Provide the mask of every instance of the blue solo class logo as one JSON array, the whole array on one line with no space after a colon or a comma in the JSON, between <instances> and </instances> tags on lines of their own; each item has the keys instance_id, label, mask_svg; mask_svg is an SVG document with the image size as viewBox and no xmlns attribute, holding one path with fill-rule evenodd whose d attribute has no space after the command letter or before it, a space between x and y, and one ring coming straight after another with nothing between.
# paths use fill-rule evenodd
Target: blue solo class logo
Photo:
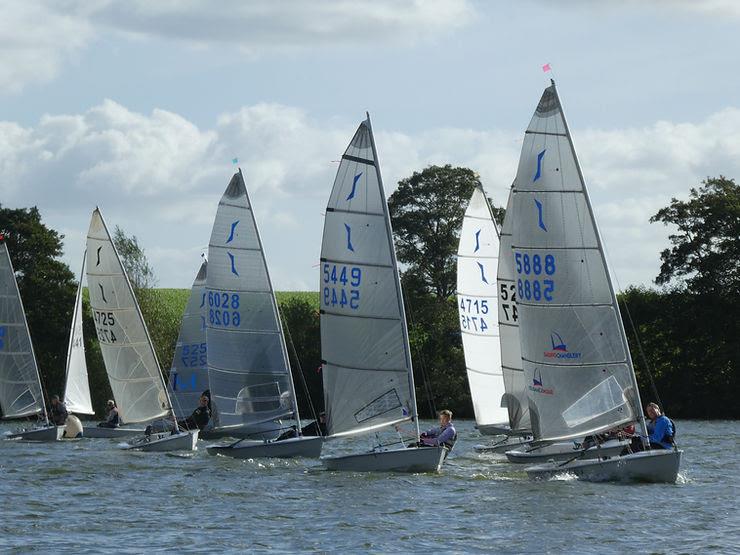
<instances>
[{"instance_id":1,"label":"blue solo class logo","mask_svg":"<svg viewBox=\"0 0 740 555\"><path fill-rule=\"evenodd\" d=\"M555 330L551 334L551 350L545 351L543 355L547 358L566 359L577 359L581 357L581 352L569 352L565 343L560 335Z\"/></svg>"},{"instance_id":2,"label":"blue solo class logo","mask_svg":"<svg viewBox=\"0 0 740 555\"><path fill-rule=\"evenodd\" d=\"M553 395L554 391L554 388L549 388L543 385L542 373L540 369L535 369L533 376L532 385L529 386L528 389L533 392L546 395Z\"/></svg>"},{"instance_id":3,"label":"blue solo class logo","mask_svg":"<svg viewBox=\"0 0 740 555\"><path fill-rule=\"evenodd\" d=\"M6 328L5 326L0 326L0 350L3 350L5 346Z\"/></svg>"}]
</instances>

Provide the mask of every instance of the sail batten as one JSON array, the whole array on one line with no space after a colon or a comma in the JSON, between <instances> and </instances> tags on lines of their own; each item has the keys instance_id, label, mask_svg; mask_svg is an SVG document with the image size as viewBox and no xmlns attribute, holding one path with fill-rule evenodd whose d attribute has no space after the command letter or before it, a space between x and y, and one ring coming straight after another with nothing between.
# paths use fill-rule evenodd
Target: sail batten
<instances>
[{"instance_id":1,"label":"sail batten","mask_svg":"<svg viewBox=\"0 0 740 555\"><path fill-rule=\"evenodd\" d=\"M321 308L320 312L324 391L329 433L334 438L383 428L409 419L416 420L416 403L407 330L389 215L369 119L360 124L341 159L326 210L321 253Z\"/></svg>"},{"instance_id":2,"label":"sail batten","mask_svg":"<svg viewBox=\"0 0 740 555\"><path fill-rule=\"evenodd\" d=\"M172 408L164 380L148 331L133 290L100 211L94 209L87 237L86 274L96 332L111 387L122 420L128 423L144 422L172 414Z\"/></svg>"},{"instance_id":3,"label":"sail batten","mask_svg":"<svg viewBox=\"0 0 740 555\"><path fill-rule=\"evenodd\" d=\"M46 412L44 398L37 364L21 298L7 245L4 241L0 241L0 408L5 419L20 418Z\"/></svg>"},{"instance_id":4,"label":"sail batten","mask_svg":"<svg viewBox=\"0 0 740 555\"><path fill-rule=\"evenodd\" d=\"M278 307L270 277L259 232L242 174L240 169L233 176L220 201L209 243L208 269L206 283L205 313L208 374L208 380L212 397L216 402L220 420L216 427L249 426L294 414L298 418L296 399Z\"/></svg>"},{"instance_id":5,"label":"sail batten","mask_svg":"<svg viewBox=\"0 0 740 555\"><path fill-rule=\"evenodd\" d=\"M515 224L512 250L519 304L521 357L535 438L544 441L568 439L604 431L640 418L639 397L628 347L596 222L557 93L553 84L545 90L526 133L514 188L512 212Z\"/></svg>"}]
</instances>

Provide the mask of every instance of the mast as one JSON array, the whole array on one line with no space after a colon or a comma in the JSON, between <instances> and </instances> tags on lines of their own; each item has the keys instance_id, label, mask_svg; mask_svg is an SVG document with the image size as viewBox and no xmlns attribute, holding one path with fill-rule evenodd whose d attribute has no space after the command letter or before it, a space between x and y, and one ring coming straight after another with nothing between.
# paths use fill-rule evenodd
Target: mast
<instances>
[{"instance_id":1,"label":"mast","mask_svg":"<svg viewBox=\"0 0 740 555\"><path fill-rule=\"evenodd\" d=\"M255 225L255 232L258 245L263 257L265 260L265 270L270 289L276 315L279 332L281 349L291 388L291 397L293 405L295 417L297 422L297 430L299 437L301 434L301 422L298 407L295 385L292 374L287 351L280 313L277 302L277 300L270 276L269 270L269 266L266 261L266 257L258 226L256 224L256 219L253 214ZM251 200L249 196L248 189L245 184L244 188L248 205L252 207ZM237 168L241 179L245 183L241 168Z\"/></svg>"},{"instance_id":2,"label":"mast","mask_svg":"<svg viewBox=\"0 0 740 555\"><path fill-rule=\"evenodd\" d=\"M413 406L413 411L412 418L415 423L416 433L417 438L420 434L420 430L412 362L410 354L410 347L408 331L397 260L390 217L381 174L375 141L370 118L369 112L366 112L368 128L375 166L381 197L388 237L392 264L395 276L395 283L397 290L397 296L401 320L404 345L404 351L408 369L408 376L411 399Z\"/></svg>"},{"instance_id":3,"label":"mast","mask_svg":"<svg viewBox=\"0 0 740 555\"><path fill-rule=\"evenodd\" d=\"M617 300L611 276L605 255L603 244L599 227L595 217L589 194L587 189L578 157L576 153L564 110L560 109L567 138L573 155L580 180L584 184L583 189L584 196L595 230L595 234L599 252L606 271L606 278L611 292L613 308L616 312L621 341L626 354L627 360L630 370L630 375L635 394L635 399L637 403L636 412L638 416L638 420L643 432L643 444L646 440L644 438L648 436L647 426L645 421L639 389L637 382L630 350L627 340L620 309ZM559 103L562 106L557 90L554 79L550 79L551 83Z\"/></svg>"}]
</instances>

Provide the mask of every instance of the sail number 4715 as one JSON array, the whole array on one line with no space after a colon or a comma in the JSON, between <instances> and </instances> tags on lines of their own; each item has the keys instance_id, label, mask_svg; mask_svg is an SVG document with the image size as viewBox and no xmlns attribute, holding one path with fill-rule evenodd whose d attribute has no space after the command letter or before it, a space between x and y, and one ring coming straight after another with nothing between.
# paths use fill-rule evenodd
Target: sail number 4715
<instances>
[{"instance_id":1,"label":"sail number 4715","mask_svg":"<svg viewBox=\"0 0 740 555\"><path fill-rule=\"evenodd\" d=\"M360 292L359 287L362 280L362 270L358 267L347 266L325 263L323 266L323 306L330 307L338 306L342 307L349 306L349 308L355 310L359 308L360 298Z\"/></svg>"},{"instance_id":2,"label":"sail number 4715","mask_svg":"<svg viewBox=\"0 0 740 555\"><path fill-rule=\"evenodd\" d=\"M556 260L554 255L547 253L544 257L538 254L530 255L525 253L517 252L515 256L516 270L518 275L524 277L519 277L517 281L517 294L520 299L551 302L553 299L553 294L555 290L555 283L554 279L550 279L544 276L553 276L556 272Z\"/></svg>"}]
</instances>

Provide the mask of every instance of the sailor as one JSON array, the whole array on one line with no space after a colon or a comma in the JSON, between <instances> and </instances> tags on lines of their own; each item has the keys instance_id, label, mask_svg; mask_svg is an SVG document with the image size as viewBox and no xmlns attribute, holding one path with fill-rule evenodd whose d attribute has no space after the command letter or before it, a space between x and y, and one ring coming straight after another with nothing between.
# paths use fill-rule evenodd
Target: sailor
<instances>
[{"instance_id":1,"label":"sailor","mask_svg":"<svg viewBox=\"0 0 740 555\"><path fill-rule=\"evenodd\" d=\"M201 395L199 399L199 405L190 416L182 420L178 420L178 426L187 430L203 430L209 423L211 416L211 412L208 407L210 398L205 395Z\"/></svg>"},{"instance_id":2,"label":"sailor","mask_svg":"<svg viewBox=\"0 0 740 555\"><path fill-rule=\"evenodd\" d=\"M452 411L448 410L443 410L439 412L439 427L433 428L420 434L420 445L433 446L444 446L450 451L457 439L457 433L452 420Z\"/></svg>"},{"instance_id":3,"label":"sailor","mask_svg":"<svg viewBox=\"0 0 740 555\"><path fill-rule=\"evenodd\" d=\"M98 423L98 427L111 428L116 428L120 426L120 416L114 400L107 400L107 408L106 421Z\"/></svg>"},{"instance_id":4,"label":"sailor","mask_svg":"<svg viewBox=\"0 0 740 555\"><path fill-rule=\"evenodd\" d=\"M51 399L51 410L49 415L52 423L57 426L64 425L68 416L68 412L65 406L60 400L59 395L54 395Z\"/></svg>"},{"instance_id":5,"label":"sailor","mask_svg":"<svg viewBox=\"0 0 740 555\"><path fill-rule=\"evenodd\" d=\"M663 414L659 406L656 403L652 402L646 406L646 411L650 421L648 424L649 440L651 449L671 449L673 445L675 430L673 423L668 417Z\"/></svg>"}]
</instances>

